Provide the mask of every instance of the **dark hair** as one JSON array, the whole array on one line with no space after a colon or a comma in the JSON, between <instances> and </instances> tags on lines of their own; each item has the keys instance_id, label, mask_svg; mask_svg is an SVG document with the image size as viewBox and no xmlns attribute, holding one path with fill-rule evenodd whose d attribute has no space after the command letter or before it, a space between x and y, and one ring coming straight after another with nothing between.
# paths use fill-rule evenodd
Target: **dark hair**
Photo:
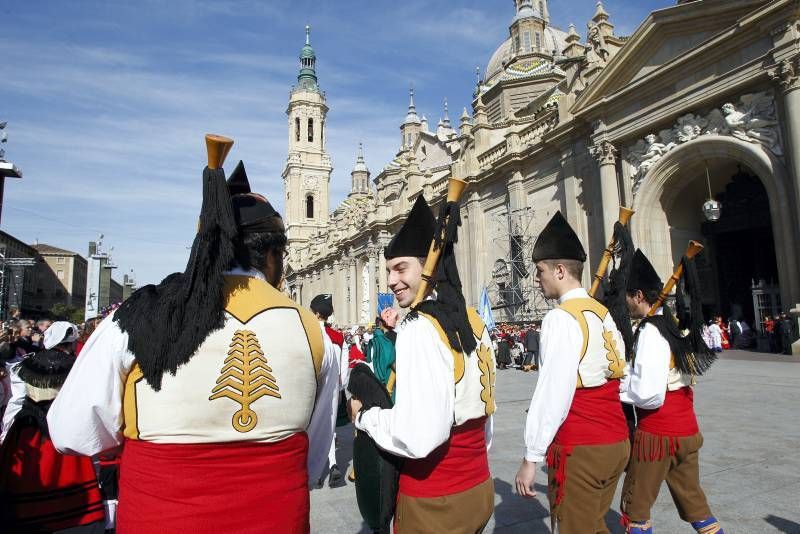
<instances>
[{"instance_id":1,"label":"dark hair","mask_svg":"<svg viewBox=\"0 0 800 534\"><path fill-rule=\"evenodd\" d=\"M234 250L235 260L238 265L245 270L249 270L253 269L261 271L265 270L267 253L271 251L277 251L282 253L287 243L287 235L283 232L258 232L254 233L239 234L234 241Z\"/></svg>"},{"instance_id":2,"label":"dark hair","mask_svg":"<svg viewBox=\"0 0 800 534\"><path fill-rule=\"evenodd\" d=\"M641 291L644 297L644 299L648 304L652 305L657 302L660 295L660 291L653 289L643 290L635 289L637 290L627 291L627 294L632 297L634 297L637 291Z\"/></svg>"}]
</instances>

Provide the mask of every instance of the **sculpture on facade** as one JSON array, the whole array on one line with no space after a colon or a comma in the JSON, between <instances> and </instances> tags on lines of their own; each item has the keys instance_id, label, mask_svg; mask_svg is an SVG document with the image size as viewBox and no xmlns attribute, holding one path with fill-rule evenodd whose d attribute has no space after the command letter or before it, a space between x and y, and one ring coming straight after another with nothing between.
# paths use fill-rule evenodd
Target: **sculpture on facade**
<instances>
[{"instance_id":1,"label":"sculpture on facade","mask_svg":"<svg viewBox=\"0 0 800 534\"><path fill-rule=\"evenodd\" d=\"M588 30L587 39L589 46L586 56L589 64L592 65L604 66L608 61L610 57L610 52L607 47L602 33L598 25L593 23L588 23Z\"/></svg>"},{"instance_id":2,"label":"sculpture on facade","mask_svg":"<svg viewBox=\"0 0 800 534\"><path fill-rule=\"evenodd\" d=\"M628 149L627 159L633 168L633 194L635 195L645 175L663 156L676 147L705 135L730 136L743 141L759 144L776 156L783 156L783 150L781 145L773 93L769 91L742 95L737 104L727 103L720 108L712 110L705 116L689 113L678 118L672 128L662 130L657 134L649 134Z\"/></svg>"}]
</instances>

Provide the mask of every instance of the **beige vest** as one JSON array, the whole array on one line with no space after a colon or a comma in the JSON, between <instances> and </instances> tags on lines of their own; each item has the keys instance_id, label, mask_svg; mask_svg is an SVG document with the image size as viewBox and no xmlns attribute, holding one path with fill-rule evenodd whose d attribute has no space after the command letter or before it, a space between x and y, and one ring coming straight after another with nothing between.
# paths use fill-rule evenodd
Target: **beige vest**
<instances>
[{"instance_id":1,"label":"beige vest","mask_svg":"<svg viewBox=\"0 0 800 534\"><path fill-rule=\"evenodd\" d=\"M315 317L263 280L245 276L227 276L226 281L225 327L210 334L187 363L179 367L175 375L164 374L160 391L153 390L143 378L139 365L135 364L126 381L124 396L124 435L128 438L163 443L211 443L241 441L275 442L307 429L314 406L317 386L324 350L321 328Z\"/></svg>"},{"instance_id":2,"label":"beige vest","mask_svg":"<svg viewBox=\"0 0 800 534\"><path fill-rule=\"evenodd\" d=\"M454 410L454 426L459 426L470 420L494 414L496 409L495 398L495 371L496 367L494 351L488 331L475 309L469 307L467 311L472 331L478 345L474 352L469 355L452 349L445 333L437 321L431 316L421 313L419 314L429 320L440 336L440 340L453 356L454 368L455 395Z\"/></svg>"},{"instance_id":3,"label":"beige vest","mask_svg":"<svg viewBox=\"0 0 800 534\"><path fill-rule=\"evenodd\" d=\"M570 314L578 323L582 333L583 342L578 370L577 388L603 386L608 380L623 378L625 371L624 344L613 320L605 307L593 298L575 298L563 302L558 308Z\"/></svg>"}]
</instances>

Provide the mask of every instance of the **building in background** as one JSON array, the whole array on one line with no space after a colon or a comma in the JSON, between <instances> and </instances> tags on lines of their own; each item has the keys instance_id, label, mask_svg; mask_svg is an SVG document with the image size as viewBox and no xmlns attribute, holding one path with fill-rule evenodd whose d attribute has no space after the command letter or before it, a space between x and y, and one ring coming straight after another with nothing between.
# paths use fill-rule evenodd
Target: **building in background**
<instances>
[{"instance_id":1,"label":"building in background","mask_svg":"<svg viewBox=\"0 0 800 534\"><path fill-rule=\"evenodd\" d=\"M122 300L123 289L121 284L112 279L112 271L117 267L113 262L109 252L104 252L102 241L90 241L89 246L87 277L87 284L85 304L85 316L87 320L97 317L103 309Z\"/></svg>"},{"instance_id":2,"label":"building in background","mask_svg":"<svg viewBox=\"0 0 800 534\"><path fill-rule=\"evenodd\" d=\"M57 304L62 304L69 308L83 308L85 304L86 292L87 260L77 253L46 244L39 243L32 246L43 260L35 269L35 294L33 300L35 309L40 313L49 311Z\"/></svg>"},{"instance_id":3,"label":"building in background","mask_svg":"<svg viewBox=\"0 0 800 534\"><path fill-rule=\"evenodd\" d=\"M0 231L0 320L7 320L10 310L20 310L24 316L32 316L38 313L34 305L34 298L37 294L34 273L40 258L36 249L5 232Z\"/></svg>"},{"instance_id":4,"label":"building in background","mask_svg":"<svg viewBox=\"0 0 800 534\"><path fill-rule=\"evenodd\" d=\"M534 287L526 249L557 209L561 211L584 242L589 257L583 283L588 284L612 232L621 204L637 210L630 224L634 241L652 260L662 279L667 279L692 238L707 246L698 258L705 311L754 321L772 305L785 311L800 300L800 223L800 39L796 0L680 0L651 13L630 37L616 36L611 16L600 1L583 37L572 24L563 32L550 19L547 1L515 0L508 33L492 55L474 90L471 114L465 109L456 125L450 122L447 107L435 128L419 115L412 97L404 120L397 155L372 179L360 154L353 172L351 194L329 214L326 209L330 173L321 129L328 110L315 73L315 54L308 41L302 51L300 73L289 104L289 152L284 173L287 226L291 243L286 273L286 290L305 306L318 293L332 293L339 324L367 323L375 316L378 294L387 292L383 249L420 194L437 210L452 175L470 183L461 203L462 230L456 252L467 302L475 306L486 287L498 321L535 319L544 309L516 297Z\"/></svg>"}]
</instances>

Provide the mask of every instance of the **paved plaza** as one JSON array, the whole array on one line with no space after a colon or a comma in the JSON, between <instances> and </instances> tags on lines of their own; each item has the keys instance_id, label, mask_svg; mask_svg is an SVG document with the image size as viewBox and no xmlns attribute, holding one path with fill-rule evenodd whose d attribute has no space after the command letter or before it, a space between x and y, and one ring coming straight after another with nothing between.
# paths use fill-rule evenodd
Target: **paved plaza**
<instances>
[{"instance_id":1,"label":"paved plaza","mask_svg":"<svg viewBox=\"0 0 800 534\"><path fill-rule=\"evenodd\" d=\"M800 533L800 418L797 413L800 402L800 363L790 361L790 357L773 356L730 351L701 379L696 389L696 410L705 441L701 454L701 477L712 509L728 533L750 534L771 533ZM522 435L527 408L537 379L536 373L527 374L514 370L498 371L497 382L498 411L495 417L495 439L490 454L490 465L495 481L495 514L486 531L504 533L549 533L549 523L544 470L537 477L538 498L527 502L512 492L513 480L523 452ZM329 487L311 492L312 531L322 533L347 533L366 532L358 512L353 484L332 491ZM692 532L692 528L680 521L665 485L653 512L656 533ZM352 427L340 428L339 464L350 464ZM614 507L606 518L613 532L620 532L618 509L620 482Z\"/></svg>"}]
</instances>

